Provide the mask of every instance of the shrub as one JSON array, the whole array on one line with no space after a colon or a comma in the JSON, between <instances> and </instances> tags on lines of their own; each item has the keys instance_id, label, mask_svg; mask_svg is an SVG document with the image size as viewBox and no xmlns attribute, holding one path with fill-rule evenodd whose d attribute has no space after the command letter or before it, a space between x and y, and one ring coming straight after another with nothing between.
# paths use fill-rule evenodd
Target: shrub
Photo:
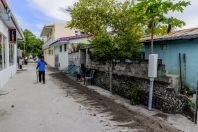
<instances>
[{"instance_id":1,"label":"shrub","mask_svg":"<svg viewBox=\"0 0 198 132\"><path fill-rule=\"evenodd\" d=\"M132 88L131 89L129 93L130 101L132 105L139 105L141 102L141 95L142 97L143 89L141 87L137 86L136 86Z\"/></svg>"}]
</instances>

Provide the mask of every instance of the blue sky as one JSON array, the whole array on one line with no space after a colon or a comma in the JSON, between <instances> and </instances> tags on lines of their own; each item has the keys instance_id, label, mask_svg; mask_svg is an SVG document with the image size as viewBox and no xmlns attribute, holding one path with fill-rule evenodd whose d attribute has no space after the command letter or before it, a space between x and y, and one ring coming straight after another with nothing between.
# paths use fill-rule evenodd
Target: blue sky
<instances>
[{"instance_id":1,"label":"blue sky","mask_svg":"<svg viewBox=\"0 0 198 132\"><path fill-rule=\"evenodd\" d=\"M43 24L50 22L51 20L52 19L44 15L39 11L36 9L30 7L28 2L25 0L10 0L10 3L19 22L23 29L29 29L33 32L38 36Z\"/></svg>"},{"instance_id":2,"label":"blue sky","mask_svg":"<svg viewBox=\"0 0 198 132\"><path fill-rule=\"evenodd\" d=\"M43 26L46 24L49 24L57 22L65 22L70 20L70 16L64 12L64 8L70 6L72 6L74 2L78 1L76 0L9 0L11 5L18 20L22 28L31 30L35 35L39 37ZM190 0L192 5L186 8L183 14L174 14L174 16L185 21L186 22L186 26L182 28L185 28L198 27L198 18L197 14L198 0ZM120 0L118 1L122 1L124 0Z\"/></svg>"},{"instance_id":3,"label":"blue sky","mask_svg":"<svg viewBox=\"0 0 198 132\"><path fill-rule=\"evenodd\" d=\"M65 22L68 20L70 20L70 17L62 10L66 7L72 5L71 3L75 2L74 1L67 4L67 0L24 0L9 0L12 8L13 9L18 21L19 21L20 25L23 29L28 29L32 31L35 35L39 37L42 27L46 24L50 24L56 22ZM63 3L65 2L66 4L64 5Z\"/></svg>"}]
</instances>

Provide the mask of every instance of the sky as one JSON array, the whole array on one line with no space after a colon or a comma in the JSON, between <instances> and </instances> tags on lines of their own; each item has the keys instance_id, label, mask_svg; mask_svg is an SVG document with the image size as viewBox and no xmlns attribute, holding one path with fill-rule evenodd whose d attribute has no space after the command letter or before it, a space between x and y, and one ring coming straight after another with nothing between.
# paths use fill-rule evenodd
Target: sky
<instances>
[{"instance_id":1,"label":"sky","mask_svg":"<svg viewBox=\"0 0 198 132\"><path fill-rule=\"evenodd\" d=\"M71 19L69 15L69 14L66 13L64 9L69 6L72 6L72 4L79 0L9 0L12 8L22 29L28 29L32 31L38 38L44 25L50 24L58 22L65 22L70 20ZM178 13L172 14L176 17L185 21L187 25L183 27L183 29L188 28L198 27L198 14L197 16L198 10L198 0L189 0L191 1L191 5L185 8L185 10L182 14ZM121 1L125 1L123 0L118 0Z\"/></svg>"}]
</instances>

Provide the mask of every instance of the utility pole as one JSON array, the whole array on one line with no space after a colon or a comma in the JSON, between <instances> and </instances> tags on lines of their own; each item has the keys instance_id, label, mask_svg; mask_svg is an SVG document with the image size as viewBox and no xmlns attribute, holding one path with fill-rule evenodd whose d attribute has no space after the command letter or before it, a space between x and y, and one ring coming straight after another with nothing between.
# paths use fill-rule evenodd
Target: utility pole
<instances>
[{"instance_id":1,"label":"utility pole","mask_svg":"<svg viewBox=\"0 0 198 132\"><path fill-rule=\"evenodd\" d=\"M150 78L149 93L148 109L149 110L151 111L152 110L153 94L154 81L154 77L155 78L157 77L157 73L158 59L158 55L156 54L150 54L149 56L149 60L148 73L148 77Z\"/></svg>"}]
</instances>

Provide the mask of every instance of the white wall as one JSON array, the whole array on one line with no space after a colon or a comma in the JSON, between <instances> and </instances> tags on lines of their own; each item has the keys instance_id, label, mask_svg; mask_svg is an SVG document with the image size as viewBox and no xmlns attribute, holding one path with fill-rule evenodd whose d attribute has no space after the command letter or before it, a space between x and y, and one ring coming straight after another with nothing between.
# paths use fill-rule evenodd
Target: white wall
<instances>
[{"instance_id":1,"label":"white wall","mask_svg":"<svg viewBox=\"0 0 198 132\"><path fill-rule=\"evenodd\" d=\"M54 47L50 47L44 50L44 57L47 64L52 67L55 67L55 58ZM53 54L49 54L49 50L53 50Z\"/></svg>"},{"instance_id":2,"label":"white wall","mask_svg":"<svg viewBox=\"0 0 198 132\"><path fill-rule=\"evenodd\" d=\"M69 54L69 64L73 64L77 66L80 66L80 53L78 52L74 53Z\"/></svg>"},{"instance_id":3,"label":"white wall","mask_svg":"<svg viewBox=\"0 0 198 132\"><path fill-rule=\"evenodd\" d=\"M0 32L7 37L8 35L8 30L7 26L3 23L1 19L0 20Z\"/></svg>"},{"instance_id":4,"label":"white wall","mask_svg":"<svg viewBox=\"0 0 198 132\"><path fill-rule=\"evenodd\" d=\"M55 26L55 34L54 35L55 39L57 39L63 37L75 36L75 31L77 30L74 29L66 28L67 24L65 23L56 23Z\"/></svg>"},{"instance_id":5,"label":"white wall","mask_svg":"<svg viewBox=\"0 0 198 132\"><path fill-rule=\"evenodd\" d=\"M1 71L0 72L0 88L2 88L9 80L11 78L16 74L17 69L17 65L16 64L12 66Z\"/></svg>"},{"instance_id":6,"label":"white wall","mask_svg":"<svg viewBox=\"0 0 198 132\"><path fill-rule=\"evenodd\" d=\"M2 88L9 80L9 79L15 75L17 70L17 47L15 44L14 49L14 63L11 67L9 64L9 39L8 34L9 36L8 28L2 21L0 18L0 32L6 39L6 43L5 41L6 47L5 45L6 50L5 48L6 53L5 56L6 60L6 64L5 68L0 71L0 88Z\"/></svg>"},{"instance_id":7,"label":"white wall","mask_svg":"<svg viewBox=\"0 0 198 132\"><path fill-rule=\"evenodd\" d=\"M58 55L59 57L58 56L59 60L58 59L59 62L59 70L63 70L69 65L68 50L66 52L64 48L64 43L62 44L60 44L55 47L55 55ZM60 52L60 45L62 45L62 52Z\"/></svg>"}]
</instances>

